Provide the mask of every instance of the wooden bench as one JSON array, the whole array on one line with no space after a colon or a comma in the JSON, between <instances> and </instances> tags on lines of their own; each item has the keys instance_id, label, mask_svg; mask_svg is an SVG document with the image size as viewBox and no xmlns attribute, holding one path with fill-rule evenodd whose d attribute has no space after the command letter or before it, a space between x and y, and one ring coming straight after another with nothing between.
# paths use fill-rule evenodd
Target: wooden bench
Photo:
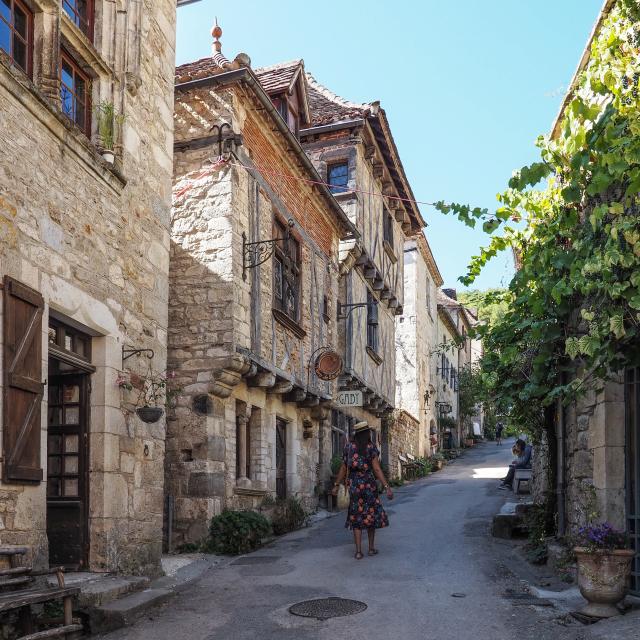
<instances>
[{"instance_id":1,"label":"wooden bench","mask_svg":"<svg viewBox=\"0 0 640 640\"><path fill-rule=\"evenodd\" d=\"M513 492L517 495L521 493L520 488L520 484L525 481L527 484L528 493L531 493L532 468L521 468L515 470L513 481Z\"/></svg>"},{"instance_id":2,"label":"wooden bench","mask_svg":"<svg viewBox=\"0 0 640 640\"><path fill-rule=\"evenodd\" d=\"M410 479L415 479L419 465L415 461L415 457L407 453L405 458L402 454L398 454L398 459L401 465L401 474L403 478Z\"/></svg>"},{"instance_id":3,"label":"wooden bench","mask_svg":"<svg viewBox=\"0 0 640 640\"><path fill-rule=\"evenodd\" d=\"M23 560L28 551L28 547L10 546L1 546L0 557L8 559L9 567L0 569L0 617L13 611L18 613L19 640L42 640L52 638L66 638L71 634L82 631L83 627L72 615L72 601L80 592L79 587L66 587L64 581L64 571L62 567L41 571L34 571L25 564ZM41 631L34 630L34 619L30 606L61 600L63 604L63 618L46 621L57 626ZM58 587L35 587L34 583L37 576L42 576L56 573L58 583Z\"/></svg>"}]
</instances>

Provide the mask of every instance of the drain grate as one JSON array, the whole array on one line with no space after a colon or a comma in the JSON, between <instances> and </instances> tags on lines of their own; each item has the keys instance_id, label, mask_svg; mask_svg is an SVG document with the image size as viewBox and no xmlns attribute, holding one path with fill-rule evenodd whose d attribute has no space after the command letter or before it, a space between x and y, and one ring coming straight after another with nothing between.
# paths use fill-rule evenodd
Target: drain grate
<instances>
[{"instance_id":1,"label":"drain grate","mask_svg":"<svg viewBox=\"0 0 640 640\"><path fill-rule=\"evenodd\" d=\"M273 563L280 559L280 556L249 556L245 557L242 557L232 562L231 565L259 565Z\"/></svg>"},{"instance_id":2,"label":"drain grate","mask_svg":"<svg viewBox=\"0 0 640 640\"><path fill-rule=\"evenodd\" d=\"M289 612L294 615L298 616L314 618L318 620L325 620L330 618L347 616L360 613L367 609L367 605L359 601L334 597L304 601L293 605L289 608Z\"/></svg>"}]
</instances>

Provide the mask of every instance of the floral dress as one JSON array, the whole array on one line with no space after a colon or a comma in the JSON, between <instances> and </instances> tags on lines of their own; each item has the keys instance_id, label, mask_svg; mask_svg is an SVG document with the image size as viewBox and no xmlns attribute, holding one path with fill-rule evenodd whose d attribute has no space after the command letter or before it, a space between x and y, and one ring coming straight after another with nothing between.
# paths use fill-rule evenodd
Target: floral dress
<instances>
[{"instance_id":1,"label":"floral dress","mask_svg":"<svg viewBox=\"0 0 640 640\"><path fill-rule=\"evenodd\" d=\"M381 528L389 525L388 517L382 505L378 492L377 482L373 471L372 460L379 456L379 451L372 443L368 444L366 453L360 457L355 443L348 443L344 449L343 460L347 468L347 483L350 500L347 519L345 526L351 529L358 529Z\"/></svg>"}]
</instances>

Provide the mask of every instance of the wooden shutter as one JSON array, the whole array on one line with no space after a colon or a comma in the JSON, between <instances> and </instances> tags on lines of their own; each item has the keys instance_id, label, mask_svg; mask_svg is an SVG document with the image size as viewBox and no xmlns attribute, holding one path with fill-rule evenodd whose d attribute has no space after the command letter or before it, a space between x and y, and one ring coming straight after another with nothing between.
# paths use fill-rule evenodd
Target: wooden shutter
<instances>
[{"instance_id":1,"label":"wooden shutter","mask_svg":"<svg viewBox=\"0 0 640 640\"><path fill-rule=\"evenodd\" d=\"M3 354L4 387L3 408L3 479L7 482L40 482L43 476L41 462L41 404L43 392L42 371L42 320L44 303L41 294L5 275L4 282L3 311L4 337Z\"/></svg>"}]
</instances>

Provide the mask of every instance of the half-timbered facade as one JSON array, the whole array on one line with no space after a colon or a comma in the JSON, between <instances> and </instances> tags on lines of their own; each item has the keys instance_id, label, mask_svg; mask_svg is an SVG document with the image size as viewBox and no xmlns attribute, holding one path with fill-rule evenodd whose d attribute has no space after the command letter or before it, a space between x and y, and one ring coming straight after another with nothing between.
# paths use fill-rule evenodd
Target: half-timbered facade
<instances>
[{"instance_id":1,"label":"half-timbered facade","mask_svg":"<svg viewBox=\"0 0 640 640\"><path fill-rule=\"evenodd\" d=\"M258 507L266 495L282 498L297 496L313 507L326 488L331 450L330 409L337 388L331 374L339 371L337 308L340 241L356 240L358 233L305 154L296 135L310 123L307 82L302 68L252 70L247 55L241 54L231 63L222 55L217 26L213 56L176 69L176 129L174 199L172 234L169 359L183 389L169 423L167 455L167 491L173 504L174 543L201 538L211 517L224 508Z\"/></svg>"},{"instance_id":2,"label":"half-timbered facade","mask_svg":"<svg viewBox=\"0 0 640 640\"><path fill-rule=\"evenodd\" d=\"M0 142L2 153L0 180L1 391L2 477L0 484L0 543L29 546L35 568L49 563L84 570L158 573L161 555L163 502L164 419L150 425L141 421L116 381L126 368L145 374L148 364L163 372L166 356L170 194L171 190L172 85L176 0L158 0L154 3L97 1L12 0L0 3ZM125 117L122 134L112 149L99 134L100 108L106 104ZM123 349L148 349L153 358L123 358Z\"/></svg>"},{"instance_id":3,"label":"half-timbered facade","mask_svg":"<svg viewBox=\"0 0 640 640\"><path fill-rule=\"evenodd\" d=\"M346 432L352 423L364 421L381 434L384 419L389 419L395 406L396 376L395 319L402 312L404 296L403 255L405 240L421 232L424 222L416 204L393 139L385 112L378 103L358 104L340 98L307 74L312 123L299 132L307 153L360 234L360 238L343 242L340 249L340 310L339 315L341 347L344 358L344 372L340 379L340 389L362 392L361 406L338 408L334 413L334 428ZM383 458L389 458L383 436Z\"/></svg>"}]
</instances>

